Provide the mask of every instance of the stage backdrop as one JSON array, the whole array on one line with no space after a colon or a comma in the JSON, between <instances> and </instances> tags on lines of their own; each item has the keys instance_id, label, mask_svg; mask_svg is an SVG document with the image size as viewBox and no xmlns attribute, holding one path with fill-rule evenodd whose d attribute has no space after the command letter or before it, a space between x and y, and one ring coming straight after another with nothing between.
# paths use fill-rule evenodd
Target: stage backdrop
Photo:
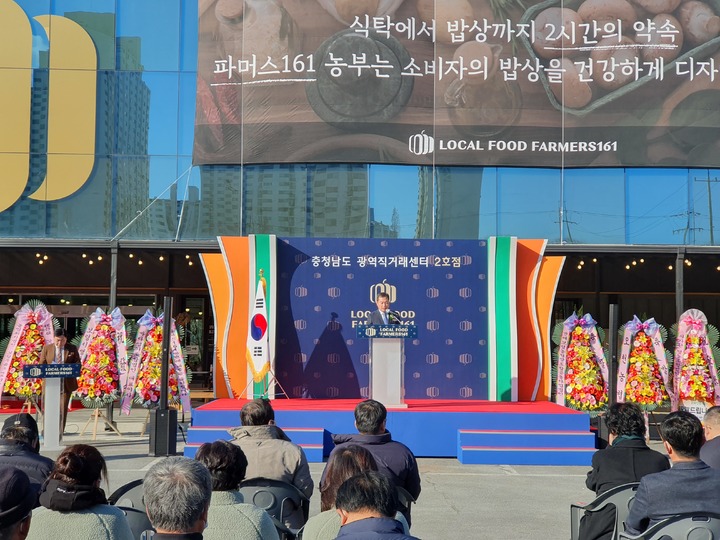
<instances>
[{"instance_id":1,"label":"stage backdrop","mask_svg":"<svg viewBox=\"0 0 720 540\"><path fill-rule=\"evenodd\" d=\"M368 396L369 369L368 340L356 338L356 329L375 308L374 300L378 292L387 292L402 322L418 326L418 337L406 340L405 397L413 399L486 399L494 401L528 401L549 399L551 358L549 340L553 300L564 257L544 257L545 241L506 237L467 241L437 240L277 238L272 235L252 235L247 238L219 237L222 254L201 254L212 298L216 328L214 374L216 396L252 397L268 391L270 395L298 398L359 398ZM252 323L258 316L258 292L264 290L262 325ZM261 379L251 377L266 360L269 371Z\"/></svg>"},{"instance_id":2,"label":"stage backdrop","mask_svg":"<svg viewBox=\"0 0 720 540\"><path fill-rule=\"evenodd\" d=\"M345 239L316 239L294 238L280 241L278 247L278 337L275 365L278 378L296 380L302 365L302 384L285 390L295 395L317 398L368 397L369 366L368 340L356 338L356 326L363 323L375 307L374 298L378 292L387 292L402 322L418 326L418 338L405 340L406 398L462 398L487 399L487 249L484 241Z\"/></svg>"}]
</instances>

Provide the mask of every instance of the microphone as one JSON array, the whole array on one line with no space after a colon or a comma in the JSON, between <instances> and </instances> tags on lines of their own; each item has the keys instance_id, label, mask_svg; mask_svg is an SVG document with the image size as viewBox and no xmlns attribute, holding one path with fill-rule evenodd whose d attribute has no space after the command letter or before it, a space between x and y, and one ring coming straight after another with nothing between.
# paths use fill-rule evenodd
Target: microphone
<instances>
[{"instance_id":1,"label":"microphone","mask_svg":"<svg viewBox=\"0 0 720 540\"><path fill-rule=\"evenodd\" d=\"M401 322L399 314L395 311L390 310L386 313L388 313L388 319L390 322L394 322L398 324L402 323Z\"/></svg>"}]
</instances>

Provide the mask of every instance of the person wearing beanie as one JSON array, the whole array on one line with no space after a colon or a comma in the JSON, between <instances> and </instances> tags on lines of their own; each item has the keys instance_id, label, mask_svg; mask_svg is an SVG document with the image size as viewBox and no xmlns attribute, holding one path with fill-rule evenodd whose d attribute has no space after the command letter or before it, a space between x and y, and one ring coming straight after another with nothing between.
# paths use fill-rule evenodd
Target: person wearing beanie
<instances>
[{"instance_id":1,"label":"person wearing beanie","mask_svg":"<svg viewBox=\"0 0 720 540\"><path fill-rule=\"evenodd\" d=\"M32 488L28 477L22 470L12 467L0 467L0 539L7 540L22 540L27 537L30 527L32 511L37 499L37 494Z\"/></svg>"},{"instance_id":2,"label":"person wearing beanie","mask_svg":"<svg viewBox=\"0 0 720 540\"><path fill-rule=\"evenodd\" d=\"M26 473L35 492L39 492L40 488L50 474L54 465L53 460L39 454L39 436L37 423L31 415L26 413L12 414L4 421L0 437L0 467L15 467Z\"/></svg>"}]
</instances>

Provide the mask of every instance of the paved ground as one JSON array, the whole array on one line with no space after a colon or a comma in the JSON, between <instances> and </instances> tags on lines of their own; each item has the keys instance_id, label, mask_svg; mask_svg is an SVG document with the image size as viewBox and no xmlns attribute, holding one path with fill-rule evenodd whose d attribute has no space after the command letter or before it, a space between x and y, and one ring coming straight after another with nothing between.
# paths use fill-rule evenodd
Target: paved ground
<instances>
[{"instance_id":1,"label":"paved ground","mask_svg":"<svg viewBox=\"0 0 720 540\"><path fill-rule=\"evenodd\" d=\"M419 459L423 490L419 500L413 509L413 534L425 540L485 539L520 540L569 539L569 505L574 502L590 502L594 495L583 486L588 467L567 466L562 467L462 465L455 459ZM115 415L122 437L99 428L96 441L92 441L92 430L79 435L89 416L89 411L70 412L64 444L84 443L96 445L106 457L109 475L109 494L124 483L143 477L148 468L160 458L149 456L149 437L140 435L146 415L144 409L134 409L129 417ZM324 464L310 464L311 470L317 486ZM311 515L319 512L319 496L312 496ZM182 453L183 439L179 432L178 441L178 453ZM57 453L48 453L48 457L55 457ZM0 414L0 423L7 415Z\"/></svg>"}]
</instances>

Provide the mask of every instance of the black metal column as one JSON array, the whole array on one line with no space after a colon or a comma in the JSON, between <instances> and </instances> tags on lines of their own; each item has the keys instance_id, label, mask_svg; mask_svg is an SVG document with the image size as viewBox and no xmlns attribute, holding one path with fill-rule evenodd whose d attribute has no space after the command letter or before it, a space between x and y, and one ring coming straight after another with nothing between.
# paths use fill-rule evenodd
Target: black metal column
<instances>
[{"instance_id":1,"label":"black metal column","mask_svg":"<svg viewBox=\"0 0 720 540\"><path fill-rule=\"evenodd\" d=\"M172 298L167 295L164 299L163 335L161 365L161 382L159 408L151 410L150 423L150 444L149 455L156 456L168 456L176 454L177 431L177 410L168 408L168 384L170 349L170 339L172 312Z\"/></svg>"}]
</instances>

